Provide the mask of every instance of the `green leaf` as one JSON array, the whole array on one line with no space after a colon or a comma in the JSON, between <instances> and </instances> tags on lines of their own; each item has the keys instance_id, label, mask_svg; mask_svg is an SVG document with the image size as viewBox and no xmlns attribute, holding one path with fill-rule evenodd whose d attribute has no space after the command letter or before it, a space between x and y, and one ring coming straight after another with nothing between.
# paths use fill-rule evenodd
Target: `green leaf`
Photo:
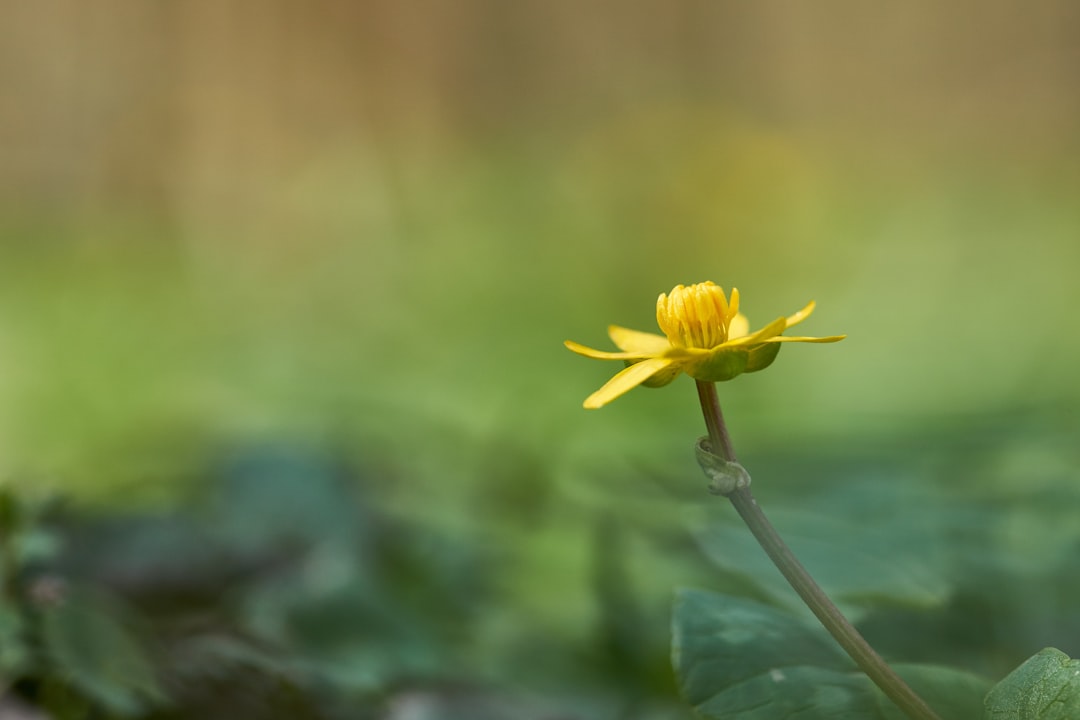
<instances>
[{"instance_id":1,"label":"green leaf","mask_svg":"<svg viewBox=\"0 0 1080 720\"><path fill-rule=\"evenodd\" d=\"M365 530L366 521L344 471L331 457L311 450L256 445L237 449L222 464L223 479L215 507L218 532L222 541L236 552L260 554L283 545L308 547L324 543L353 547Z\"/></svg>"},{"instance_id":2,"label":"green leaf","mask_svg":"<svg viewBox=\"0 0 1080 720\"><path fill-rule=\"evenodd\" d=\"M951 585L940 559L922 551L922 546L907 541L907 531L899 523L863 522L856 516L852 519L781 509L771 514L795 554L807 567L824 589L850 619L858 619L867 610L883 605L910 607L937 607L947 600ZM694 533L710 560L723 569L751 579L774 601L807 618L811 617L780 573L744 526L711 522Z\"/></svg>"},{"instance_id":3,"label":"green leaf","mask_svg":"<svg viewBox=\"0 0 1080 720\"><path fill-rule=\"evenodd\" d=\"M902 720L903 714L863 675L824 630L776 609L744 599L701 591L685 590L678 593L673 624L673 660L683 695L704 718L754 720L824 720L829 719ZM947 720L967 720L978 715L987 682L965 672L933 666L909 665L895 668Z\"/></svg>"},{"instance_id":4,"label":"green leaf","mask_svg":"<svg viewBox=\"0 0 1080 720\"><path fill-rule=\"evenodd\" d=\"M891 666L909 685L922 698L945 720L968 720L979 716L981 700L990 686L989 680L969 672L950 667L920 664L895 664ZM879 694L885 717L891 720L904 720L905 716L874 687L874 692Z\"/></svg>"},{"instance_id":5,"label":"green leaf","mask_svg":"<svg viewBox=\"0 0 1080 720\"><path fill-rule=\"evenodd\" d=\"M991 689L985 699L986 720L1071 720L1080 717L1080 660L1070 659L1068 655L1054 648L1045 648L1026 661Z\"/></svg>"},{"instance_id":6,"label":"green leaf","mask_svg":"<svg viewBox=\"0 0 1080 720\"><path fill-rule=\"evenodd\" d=\"M141 714L150 707L164 702L164 698L142 643L132 630L133 621L128 610L107 596L91 591L73 591L59 604L44 610L42 618L43 638L48 656L58 677L117 716L128 717Z\"/></svg>"},{"instance_id":7,"label":"green leaf","mask_svg":"<svg viewBox=\"0 0 1080 720\"><path fill-rule=\"evenodd\" d=\"M0 598L0 693L4 690L7 682L10 678L18 676L27 669L30 661L30 655L25 636L26 630L24 618L18 607L5 598Z\"/></svg>"}]
</instances>

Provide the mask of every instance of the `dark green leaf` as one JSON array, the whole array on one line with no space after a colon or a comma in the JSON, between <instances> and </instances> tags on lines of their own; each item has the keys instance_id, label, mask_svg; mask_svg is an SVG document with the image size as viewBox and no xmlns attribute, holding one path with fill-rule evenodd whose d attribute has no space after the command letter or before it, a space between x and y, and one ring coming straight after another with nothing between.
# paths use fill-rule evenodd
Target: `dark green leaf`
<instances>
[{"instance_id":1,"label":"dark green leaf","mask_svg":"<svg viewBox=\"0 0 1080 720\"><path fill-rule=\"evenodd\" d=\"M773 608L743 599L699 591L680 591L677 601L673 626L673 658L681 689L687 700L706 718L740 718L744 720L797 720L833 719L900 720L903 716L855 666L823 630ZM897 669L941 713L943 720L967 720L978 714L986 683L964 672L929 666L903 666Z\"/></svg>"},{"instance_id":2,"label":"dark green leaf","mask_svg":"<svg viewBox=\"0 0 1080 720\"><path fill-rule=\"evenodd\" d=\"M332 457L313 451L283 447L256 446L236 450L222 464L223 480L217 502L218 527L222 541L237 552L258 554L283 545L298 545L306 547L326 542L348 546L354 545L364 527L364 513L353 492L343 468L338 466Z\"/></svg>"},{"instance_id":3,"label":"dark green leaf","mask_svg":"<svg viewBox=\"0 0 1080 720\"><path fill-rule=\"evenodd\" d=\"M9 678L19 675L26 667L29 661L29 654L25 639L25 624L23 616L18 607L4 599L0 599L0 693L3 689L3 683Z\"/></svg>"},{"instance_id":4,"label":"dark green leaf","mask_svg":"<svg viewBox=\"0 0 1080 720\"><path fill-rule=\"evenodd\" d=\"M892 667L909 685L922 698L945 720L967 720L978 717L981 705L981 698L990 686L990 682L985 678L959 669L935 665L894 663ZM886 717L890 720L905 720L905 715L874 687L873 691L878 697Z\"/></svg>"},{"instance_id":5,"label":"dark green leaf","mask_svg":"<svg viewBox=\"0 0 1080 720\"><path fill-rule=\"evenodd\" d=\"M42 619L43 638L48 656L58 676L117 716L133 716L162 701L163 696L142 644L131 628L132 623L127 610L107 597L86 591L76 591L67 596L63 602L44 611Z\"/></svg>"},{"instance_id":6,"label":"dark green leaf","mask_svg":"<svg viewBox=\"0 0 1080 720\"><path fill-rule=\"evenodd\" d=\"M780 511L771 514L796 555L849 617L857 617L867 608L880 604L911 607L935 607L947 600L950 587L944 566L938 557L922 553L922 546L906 541L910 530L899 523L878 523L872 526L857 520L845 520L814 513ZM797 597L749 532L741 525L712 523L694 534L711 560L728 571L749 577L777 602L798 612L804 610Z\"/></svg>"}]
</instances>

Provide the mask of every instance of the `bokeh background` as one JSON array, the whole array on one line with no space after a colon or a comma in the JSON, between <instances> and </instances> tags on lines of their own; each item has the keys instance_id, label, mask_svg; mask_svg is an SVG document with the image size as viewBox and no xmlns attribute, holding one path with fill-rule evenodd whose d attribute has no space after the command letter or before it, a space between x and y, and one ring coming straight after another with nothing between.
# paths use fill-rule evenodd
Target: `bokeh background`
<instances>
[{"instance_id":1,"label":"bokeh background","mask_svg":"<svg viewBox=\"0 0 1080 720\"><path fill-rule=\"evenodd\" d=\"M849 334L841 345L787 347L773 368L720 387L732 434L764 503L794 524L828 518L806 534L848 545L892 517L874 567L892 565L899 550L924 579L852 597L900 597L873 627L906 658L955 663L996 679L1044 644L1080 654L1080 619L1074 609L1080 513L1076 484L1080 285L1080 6L1070 2L794 3L432 0L427 2L50 0L4 6L0 47L0 477L21 498L61 498L67 512L51 563L145 606L143 591L173 597L156 571L196 557L171 580L210 586L199 612L230 605L229 623L319 665L335 692L369 697L377 717L451 717L457 701L475 718L508 701L521 717L681 717L666 650L671 589L690 584L760 595L771 570L710 564L692 527L709 506L723 527L732 514L705 494L689 446L703 430L691 382L634 392L596 413L579 406L616 368L567 353L564 338L604 348L608 323L652 330L654 298L674 285L708 279L738 289L755 325L817 300L806 334ZM251 549L294 561L286 585L216 566ZM369 657L372 618L387 616L405 628ZM123 538L87 557L74 563L71 538ZM297 611L332 621L310 633L289 624ZM626 711L629 686L647 700Z\"/></svg>"}]
</instances>

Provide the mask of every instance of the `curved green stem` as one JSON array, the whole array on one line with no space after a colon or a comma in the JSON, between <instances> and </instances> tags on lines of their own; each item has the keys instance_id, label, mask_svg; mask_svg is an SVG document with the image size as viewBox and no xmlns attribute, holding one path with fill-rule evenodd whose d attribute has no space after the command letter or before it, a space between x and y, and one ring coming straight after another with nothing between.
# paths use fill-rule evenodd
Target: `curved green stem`
<instances>
[{"instance_id":1,"label":"curved green stem","mask_svg":"<svg viewBox=\"0 0 1080 720\"><path fill-rule=\"evenodd\" d=\"M938 716L877 653L859 632L844 616L797 559L760 508L748 487L739 487L727 496L764 550L792 587L828 631L868 677L912 720L941 720ZM714 383L697 381L698 392L713 451L731 462L737 462L731 441L722 415Z\"/></svg>"}]
</instances>

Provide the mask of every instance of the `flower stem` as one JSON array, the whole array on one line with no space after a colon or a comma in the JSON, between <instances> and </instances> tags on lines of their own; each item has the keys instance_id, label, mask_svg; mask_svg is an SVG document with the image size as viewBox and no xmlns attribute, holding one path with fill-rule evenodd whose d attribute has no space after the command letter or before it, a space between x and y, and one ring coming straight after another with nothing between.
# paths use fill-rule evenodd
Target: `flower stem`
<instances>
[{"instance_id":1,"label":"flower stem","mask_svg":"<svg viewBox=\"0 0 1080 720\"><path fill-rule=\"evenodd\" d=\"M853 625L848 621L797 559L760 508L748 487L740 487L727 496L762 547L796 592L828 631L868 677L912 720L941 720L938 716L875 651ZM714 383L697 380L697 387L712 449L730 462L737 462L731 441L723 418Z\"/></svg>"}]
</instances>

